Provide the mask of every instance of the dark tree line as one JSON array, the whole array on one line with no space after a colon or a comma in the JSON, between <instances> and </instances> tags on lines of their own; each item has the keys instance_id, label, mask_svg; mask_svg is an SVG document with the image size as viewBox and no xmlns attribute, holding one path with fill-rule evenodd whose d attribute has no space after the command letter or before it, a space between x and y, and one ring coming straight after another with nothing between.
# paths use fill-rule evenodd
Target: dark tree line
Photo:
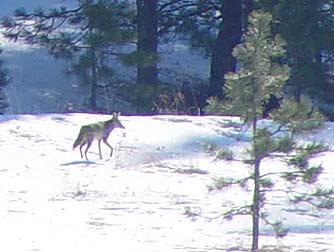
<instances>
[{"instance_id":1,"label":"dark tree line","mask_svg":"<svg viewBox=\"0 0 334 252\"><path fill-rule=\"evenodd\" d=\"M102 78L107 77L107 73L113 73L106 63L110 57L118 58L128 64L137 65L137 86L130 89L134 91L135 101L142 107L144 102L149 105L144 109L149 110L155 95L156 87L159 83L159 45L166 40L171 40L178 34L187 33L190 40L195 40L203 35L203 44L198 41L193 43L205 48L211 58L211 74L208 88L200 99L205 100L208 96L219 95L223 82L224 74L234 69L236 63L231 53L234 46L240 41L241 33L241 1L230 1L173 0L137 0L134 7L125 1L102 0L96 1L87 0L78 2L78 7L74 9L61 8L48 10L38 9L30 13L23 9L17 9L14 14L14 18L3 19L2 25L6 28L5 36L12 40L23 40L28 43L42 45L48 48L51 54L57 57L65 57L73 62L70 72L85 77L85 81L91 84L91 95L89 101L89 105L92 110L96 109L96 90ZM118 50L121 45L136 44L136 50L125 55ZM224 26L222 21L224 15L226 16ZM207 28L209 32L203 31L203 27ZM239 2L238 6L232 4ZM116 43L117 49L113 51ZM224 58L230 59L226 62ZM215 13L220 13L217 17Z\"/></svg>"},{"instance_id":2,"label":"dark tree line","mask_svg":"<svg viewBox=\"0 0 334 252\"><path fill-rule=\"evenodd\" d=\"M89 100L89 108L96 111L97 93L97 86L106 78L110 77L112 70L107 63L109 57L123 57L115 48L126 43L131 42L134 38L133 26L129 19L136 14L131 11L126 3L119 4L113 1L98 1L96 4L91 1L79 1L78 7L74 9L68 9L63 7L46 11L38 9L29 14L25 9L17 9L14 14L15 19L4 19L2 23L6 29L5 36L11 40L22 40L29 44L38 44L48 48L50 54L57 58L65 58L71 62L71 66L67 71L81 77L86 82L90 84L91 90L91 94Z\"/></svg>"},{"instance_id":3,"label":"dark tree line","mask_svg":"<svg viewBox=\"0 0 334 252\"><path fill-rule=\"evenodd\" d=\"M4 88L9 82L9 76L7 68L4 65L3 61L1 59L0 61L0 114L2 114L6 111L5 110L9 105L8 101ZM2 49L0 49L0 56L2 52Z\"/></svg>"},{"instance_id":4,"label":"dark tree line","mask_svg":"<svg viewBox=\"0 0 334 252\"><path fill-rule=\"evenodd\" d=\"M136 82L127 89L127 94L138 107L140 112L149 112L160 91L160 77L161 67L158 60L162 57L159 47L166 41L172 41L178 38L186 38L189 45L195 50L200 51L211 60L209 78L198 96L190 95L203 102L196 101L197 104L202 104L210 97L216 97L223 102L226 98L222 91L224 86L224 77L227 73L235 71L238 63L232 53L234 47L242 42L247 25L247 17L252 10L261 9L270 12L273 16L273 33L280 33L287 42L286 48L287 54L283 60L291 69L291 77L285 88L287 94L299 100L303 95L307 95L316 103L334 104L334 97L328 94L334 92L332 71L334 42L333 19L333 2L329 0L301 1L206 0L136 0L135 2L110 0L78 0L76 8L70 9L63 7L46 10L39 9L29 13L23 9L16 10L13 18L6 18L2 22L7 38L14 40L23 40L29 43L42 45L48 48L52 55L69 59L73 63L69 71L84 78L91 86L91 93L88 106L93 110L97 110L97 89L101 84L109 83L114 74L110 64L110 59L116 59L136 67ZM129 46L133 49L127 51L122 49Z\"/></svg>"},{"instance_id":5,"label":"dark tree line","mask_svg":"<svg viewBox=\"0 0 334 252\"><path fill-rule=\"evenodd\" d=\"M281 34L286 41L287 59L286 59L292 71L291 77L287 84L287 90L296 100L300 100L303 95L308 95L316 103L333 104L334 100L332 95L334 91L333 80L333 73L332 69L333 65L334 39L334 25L333 12L334 5L333 1L327 0L309 0L305 1L273 1L271 4L267 1L263 1L262 8L272 13L275 20L274 31Z\"/></svg>"}]
</instances>

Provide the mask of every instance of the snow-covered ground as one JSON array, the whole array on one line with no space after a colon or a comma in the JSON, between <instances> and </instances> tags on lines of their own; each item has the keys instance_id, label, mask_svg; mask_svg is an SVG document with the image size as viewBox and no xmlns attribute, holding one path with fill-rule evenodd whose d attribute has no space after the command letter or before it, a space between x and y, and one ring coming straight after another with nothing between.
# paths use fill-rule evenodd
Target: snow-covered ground
<instances>
[{"instance_id":1,"label":"snow-covered ground","mask_svg":"<svg viewBox=\"0 0 334 252\"><path fill-rule=\"evenodd\" d=\"M102 145L103 160L99 159L96 141L88 152L89 162L80 159L79 150L72 151L72 144L77 135L81 125L108 119L108 115L80 114L44 114L42 115L17 115L0 117L0 206L0 234L1 238L0 251L100 251L136 252L209 251L238 251L250 247L250 218L244 217L225 222L221 219L187 218L184 214L186 206L201 212L204 217L215 217L233 203L242 203L249 200L246 193L235 188L218 192L208 192L207 186L212 184L212 178L219 176L228 176L239 177L248 174L248 169L237 162L215 161L213 157L204 151L203 144L208 142L237 149L242 148L246 143L243 136L248 133L230 126L238 122L238 118L214 117L161 116L150 117L124 116L119 117L126 129L116 129L110 136L110 142L114 147L114 157L108 157L109 149ZM334 212L302 212L300 206L288 205L288 195L268 194L273 204L267 206L273 219L281 219L285 226L290 228L290 234L282 240L276 240L267 227L262 225L261 247L274 246L286 251L334 251ZM319 181L331 187L334 183L333 170L333 158L331 153L325 153L314 161L323 163L325 171ZM322 131L313 134L313 138L327 140L333 145L333 132L334 124L327 123ZM264 164L263 169L285 169L283 164L274 160L267 160ZM207 173L183 174L179 172L186 169L199 169ZM278 186L282 186L278 180Z\"/></svg>"}]
</instances>

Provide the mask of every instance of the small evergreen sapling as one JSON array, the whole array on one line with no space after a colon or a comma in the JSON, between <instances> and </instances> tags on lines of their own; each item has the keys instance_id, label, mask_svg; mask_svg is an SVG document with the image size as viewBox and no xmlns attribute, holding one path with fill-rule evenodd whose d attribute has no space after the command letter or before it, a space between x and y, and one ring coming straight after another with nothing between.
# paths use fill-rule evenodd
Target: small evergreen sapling
<instances>
[{"instance_id":1,"label":"small evergreen sapling","mask_svg":"<svg viewBox=\"0 0 334 252\"><path fill-rule=\"evenodd\" d=\"M260 219L264 223L271 226L277 237L281 238L286 235L288 231L281 221L272 221L268 212L264 209L268 201L265 195L276 190L274 178L281 177L295 186L285 189L279 189L289 194L293 203L306 202L317 208L324 208L329 209L334 207L333 195L334 190L319 188L310 193L297 191L296 184L308 185L312 188L316 188L315 184L323 169L321 165L314 166L310 165L310 159L328 148L316 143L306 144L297 144L295 136L299 133L314 129L320 126L323 118L317 111L312 108L307 99L302 98L298 103L283 96L283 85L289 78L290 73L289 66L277 63L284 54L285 41L278 34L273 38L271 31L271 24L272 18L271 14L262 12L252 12L249 18L249 27L243 43L235 47L233 54L237 59L240 65L240 71L225 75L226 83L225 91L230 103L225 105L228 111L240 115L245 124L249 124L251 139L247 155L243 162L251 167L250 173L243 178L217 178L208 190L219 190L235 185L249 189L250 197L249 203L243 206L233 206L221 215L226 219L230 219L237 215L250 215L252 219L252 251L258 251L259 247L260 225ZM270 98L272 94L282 100L281 106L270 114L272 121L270 127L261 124L263 106ZM264 172L262 161L267 158L278 158L287 163L287 172L273 170Z\"/></svg>"}]
</instances>

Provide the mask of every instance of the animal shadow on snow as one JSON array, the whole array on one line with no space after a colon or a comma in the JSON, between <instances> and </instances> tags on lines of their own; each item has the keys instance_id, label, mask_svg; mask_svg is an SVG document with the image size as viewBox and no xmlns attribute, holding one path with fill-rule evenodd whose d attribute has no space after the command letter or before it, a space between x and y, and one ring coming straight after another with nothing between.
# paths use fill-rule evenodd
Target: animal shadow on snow
<instances>
[{"instance_id":1,"label":"animal shadow on snow","mask_svg":"<svg viewBox=\"0 0 334 252\"><path fill-rule=\"evenodd\" d=\"M79 161L74 161L60 164L60 166L64 166L79 165L84 164L88 165L97 164L96 162L92 161L81 160Z\"/></svg>"}]
</instances>

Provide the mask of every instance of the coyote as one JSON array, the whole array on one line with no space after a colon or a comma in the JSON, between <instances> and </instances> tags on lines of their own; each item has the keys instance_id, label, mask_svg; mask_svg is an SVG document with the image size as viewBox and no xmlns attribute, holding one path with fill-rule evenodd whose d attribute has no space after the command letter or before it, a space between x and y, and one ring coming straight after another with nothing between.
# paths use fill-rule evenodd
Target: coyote
<instances>
[{"instance_id":1,"label":"coyote","mask_svg":"<svg viewBox=\"0 0 334 252\"><path fill-rule=\"evenodd\" d=\"M82 157L83 159L82 148L86 143L87 145L84 155L85 154L86 161L88 161L87 154L87 152L91 145L94 139L98 140L99 153L100 159L102 159L101 150L101 140L109 147L111 151L110 156L111 157L113 153L113 149L109 143L107 141L109 134L116 128L120 128L124 129L125 128L121 123L117 117L121 114L119 113L113 113L113 118L107 121L99 122L92 124L82 126L80 130L79 134L73 145L73 149L74 149L78 146L80 146L81 159Z\"/></svg>"}]
</instances>

